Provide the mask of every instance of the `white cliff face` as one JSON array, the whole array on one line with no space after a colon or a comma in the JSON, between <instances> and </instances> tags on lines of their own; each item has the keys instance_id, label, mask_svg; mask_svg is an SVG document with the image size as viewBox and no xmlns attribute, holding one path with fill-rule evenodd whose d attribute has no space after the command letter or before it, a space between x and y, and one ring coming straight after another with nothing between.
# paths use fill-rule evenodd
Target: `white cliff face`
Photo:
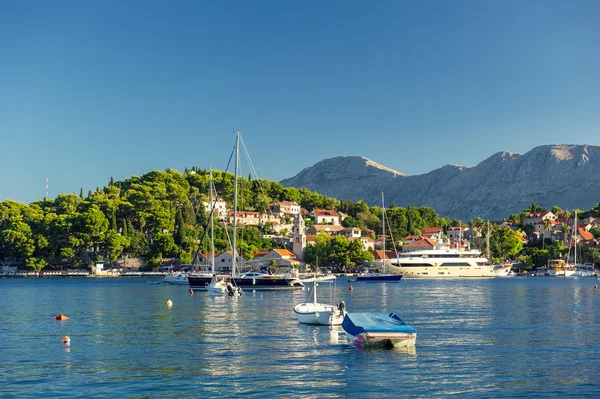
<instances>
[{"instance_id":1,"label":"white cliff face","mask_svg":"<svg viewBox=\"0 0 600 399\"><path fill-rule=\"evenodd\" d=\"M473 167L448 165L422 175L408 176L380 165L363 157L342 157L327 159L305 169L293 178L282 180L283 185L309 189L341 200L364 201L371 205L377 205L383 190L388 201L400 206L430 206L441 216L456 217L466 220L479 216L485 219L495 219L507 217L512 213L519 213L533 202L548 209L555 205L568 209L590 209L600 201L600 145L543 145L535 148L523 155L507 152L497 153Z\"/></svg>"}]
</instances>

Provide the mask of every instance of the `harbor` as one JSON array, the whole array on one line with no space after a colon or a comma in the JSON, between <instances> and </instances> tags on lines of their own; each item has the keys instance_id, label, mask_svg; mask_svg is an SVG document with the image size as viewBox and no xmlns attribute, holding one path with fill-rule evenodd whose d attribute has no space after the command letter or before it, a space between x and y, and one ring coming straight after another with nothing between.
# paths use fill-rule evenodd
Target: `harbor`
<instances>
[{"instance_id":1,"label":"harbor","mask_svg":"<svg viewBox=\"0 0 600 399\"><path fill-rule=\"evenodd\" d=\"M0 372L9 377L0 382L0 397L109 397L119 391L119 396L159 398L186 397L359 397L364 398L393 397L402 386L401 397L553 397L558 396L597 397L600 378L596 372L600 365L596 342L600 331L600 292L593 288L596 279L537 278L455 279L410 279L394 284L355 284L338 277L335 288L335 301L345 301L349 312L395 312L419 333L414 348L361 348L346 340L333 341L331 331L340 327L302 324L295 318L294 305L309 300L309 290L279 291L248 291L240 298L212 297L205 292L190 293L185 286L155 284L161 277L113 279L1 279L0 286L5 302ZM54 320L55 315L69 316L67 321ZM61 340L66 336L71 340L67 347Z\"/></svg>"}]
</instances>

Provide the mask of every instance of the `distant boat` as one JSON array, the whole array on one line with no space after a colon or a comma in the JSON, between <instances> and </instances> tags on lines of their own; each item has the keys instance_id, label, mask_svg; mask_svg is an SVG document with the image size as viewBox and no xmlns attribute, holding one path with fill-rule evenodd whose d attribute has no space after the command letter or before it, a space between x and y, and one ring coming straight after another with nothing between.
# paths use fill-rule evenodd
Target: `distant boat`
<instances>
[{"instance_id":1,"label":"distant boat","mask_svg":"<svg viewBox=\"0 0 600 399\"><path fill-rule=\"evenodd\" d=\"M219 279L215 273L215 259L214 236L214 210L211 209L210 217L211 229L211 261L212 279L206 286L206 290L210 296L221 296L225 295L232 296L240 296L243 291L239 288L234 286L224 278ZM214 207L213 197L212 195L214 190L213 181L212 170L210 170L209 197L209 201Z\"/></svg>"},{"instance_id":2,"label":"distant boat","mask_svg":"<svg viewBox=\"0 0 600 399\"><path fill-rule=\"evenodd\" d=\"M304 285L298 278L291 274L285 275L274 275L269 273L268 269L262 269L268 272L254 271L245 273L241 273L231 277L231 281L234 285L243 289L256 290L284 290L303 289Z\"/></svg>"},{"instance_id":3,"label":"distant boat","mask_svg":"<svg viewBox=\"0 0 600 399\"><path fill-rule=\"evenodd\" d=\"M312 277L302 278L299 280L303 283L308 283L317 281L329 281L336 280L336 276L332 274L328 274L326 275L316 276Z\"/></svg>"},{"instance_id":4,"label":"distant boat","mask_svg":"<svg viewBox=\"0 0 600 399\"><path fill-rule=\"evenodd\" d=\"M386 254L385 241L385 217L384 196L383 191L381 195L382 207L382 235L383 243L382 258L382 267L383 273L371 273L358 276L351 281L362 282L371 282L375 283L388 282L399 282L402 278L402 274L386 274L386 268L385 259L387 258Z\"/></svg>"},{"instance_id":5,"label":"distant boat","mask_svg":"<svg viewBox=\"0 0 600 399\"><path fill-rule=\"evenodd\" d=\"M318 325L340 325L342 322L346 313L346 309L345 302L341 302L336 306L317 302L317 287L319 283L315 281L312 292L313 301L299 304L295 306L294 311L299 323Z\"/></svg>"},{"instance_id":6,"label":"distant boat","mask_svg":"<svg viewBox=\"0 0 600 399\"><path fill-rule=\"evenodd\" d=\"M403 276L401 275L379 274L369 274L356 277L355 281L358 282L400 282Z\"/></svg>"},{"instance_id":7,"label":"distant boat","mask_svg":"<svg viewBox=\"0 0 600 399\"><path fill-rule=\"evenodd\" d=\"M162 281L162 283L166 284L175 285L189 285L188 276L186 272L175 272L171 271L167 274L166 274Z\"/></svg>"},{"instance_id":8,"label":"distant boat","mask_svg":"<svg viewBox=\"0 0 600 399\"><path fill-rule=\"evenodd\" d=\"M369 312L365 313L347 313L342 323L342 327L349 339L355 343L364 346L406 347L415 346L417 334L416 329L408 325L395 313L388 313Z\"/></svg>"},{"instance_id":9,"label":"distant boat","mask_svg":"<svg viewBox=\"0 0 600 399\"><path fill-rule=\"evenodd\" d=\"M493 266L496 277L508 277L510 273L513 266L513 264L511 263L502 263L504 264L494 265Z\"/></svg>"}]
</instances>

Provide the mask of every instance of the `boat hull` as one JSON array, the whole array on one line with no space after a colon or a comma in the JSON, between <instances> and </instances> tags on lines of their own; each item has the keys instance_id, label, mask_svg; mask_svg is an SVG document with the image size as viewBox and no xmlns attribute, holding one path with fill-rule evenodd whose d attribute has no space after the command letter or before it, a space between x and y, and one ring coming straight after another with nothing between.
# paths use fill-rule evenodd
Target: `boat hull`
<instances>
[{"instance_id":1,"label":"boat hull","mask_svg":"<svg viewBox=\"0 0 600 399\"><path fill-rule=\"evenodd\" d=\"M359 345L365 346L407 347L415 346L417 334L416 330L402 321L395 313L381 313L370 312L366 313L347 313L342 323L342 327L350 340Z\"/></svg>"},{"instance_id":2,"label":"boat hull","mask_svg":"<svg viewBox=\"0 0 600 399\"><path fill-rule=\"evenodd\" d=\"M234 285L240 287L244 290L286 290L303 289L304 285L299 279L290 279L283 277L277 277L267 276L269 277L253 278L233 278L232 280Z\"/></svg>"},{"instance_id":3,"label":"boat hull","mask_svg":"<svg viewBox=\"0 0 600 399\"><path fill-rule=\"evenodd\" d=\"M414 347L416 344L417 333L366 333L354 335L346 333L346 337L357 345L372 347Z\"/></svg>"},{"instance_id":4,"label":"boat hull","mask_svg":"<svg viewBox=\"0 0 600 399\"><path fill-rule=\"evenodd\" d=\"M371 282L375 283L386 282L398 282L402 279L403 275L399 274L397 275L369 275L359 276L356 278L356 282Z\"/></svg>"},{"instance_id":5,"label":"boat hull","mask_svg":"<svg viewBox=\"0 0 600 399\"><path fill-rule=\"evenodd\" d=\"M495 266L494 267L494 271L496 275L496 277L508 277L509 274L512 269L512 265L497 265Z\"/></svg>"},{"instance_id":6,"label":"boat hull","mask_svg":"<svg viewBox=\"0 0 600 399\"><path fill-rule=\"evenodd\" d=\"M437 264L425 265L421 262L422 265L416 266L411 264L393 263L386 267L389 272L393 274L401 274L405 278L457 278L470 277L479 278L496 277L493 266L483 265L472 265L450 266L446 266L442 263L438 265Z\"/></svg>"},{"instance_id":7,"label":"boat hull","mask_svg":"<svg viewBox=\"0 0 600 399\"><path fill-rule=\"evenodd\" d=\"M206 290L208 285L211 283L212 279L212 275L208 275L206 276L188 276L188 281L190 288L194 289L195 290ZM222 277L225 278L227 277Z\"/></svg>"},{"instance_id":8,"label":"boat hull","mask_svg":"<svg viewBox=\"0 0 600 399\"><path fill-rule=\"evenodd\" d=\"M326 304L314 303L302 303L297 305L294 309L298 322L303 324L320 325L340 325L344 319L345 313L341 311L335 306Z\"/></svg>"},{"instance_id":9,"label":"boat hull","mask_svg":"<svg viewBox=\"0 0 600 399\"><path fill-rule=\"evenodd\" d=\"M166 284L175 285L189 285L188 278L188 276L184 274L168 274L170 275L166 275L162 281L162 283Z\"/></svg>"}]
</instances>

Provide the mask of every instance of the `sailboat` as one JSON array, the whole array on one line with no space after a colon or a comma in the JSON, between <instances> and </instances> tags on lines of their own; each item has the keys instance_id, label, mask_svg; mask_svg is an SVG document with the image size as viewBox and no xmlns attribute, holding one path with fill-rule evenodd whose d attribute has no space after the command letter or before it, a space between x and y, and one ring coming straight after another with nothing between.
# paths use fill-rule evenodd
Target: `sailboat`
<instances>
[{"instance_id":1,"label":"sailboat","mask_svg":"<svg viewBox=\"0 0 600 399\"><path fill-rule=\"evenodd\" d=\"M381 196L382 200L382 235L383 239L382 254L382 269L383 273L368 274L359 276L356 279L357 282L399 282L402 278L401 274L394 275L390 274L386 274L386 266L385 261L387 257L386 254L386 249L385 245L386 241L385 236L385 226L386 222L385 217L384 196L383 191Z\"/></svg>"},{"instance_id":2,"label":"sailboat","mask_svg":"<svg viewBox=\"0 0 600 399\"><path fill-rule=\"evenodd\" d=\"M211 282L206 285L206 290L210 296L221 296L225 295L232 296L238 296L242 294L242 290L234 286L224 278L219 279L215 273L215 261L214 238L214 213L211 208L210 222L211 224L211 254L212 276ZM213 185L212 170L210 170L210 192L209 196L211 205L213 203L213 199L212 195L213 191Z\"/></svg>"},{"instance_id":3,"label":"sailboat","mask_svg":"<svg viewBox=\"0 0 600 399\"><path fill-rule=\"evenodd\" d=\"M245 273L236 274L237 270L237 262L238 258L236 241L237 239L237 215L238 189L239 151L240 133L236 131L236 137L234 150L235 154L234 189L233 220L233 234L231 246L232 248L232 262L231 275L227 281L232 285L228 286L228 290L233 289L239 292L238 288L242 289L263 290L292 289L301 289L305 286L299 279L293 276L274 275L257 271L253 271ZM207 281L204 277L196 278L189 275L188 280L192 288L206 289L207 285L213 281L212 275Z\"/></svg>"},{"instance_id":4,"label":"sailboat","mask_svg":"<svg viewBox=\"0 0 600 399\"><path fill-rule=\"evenodd\" d=\"M314 284L312 292L313 301L311 302L301 303L295 306L294 311L299 323L318 325L340 325L342 322L346 313L345 301L341 301L337 306L328 304L324 304L317 302L317 290L318 282L314 280Z\"/></svg>"},{"instance_id":5,"label":"sailboat","mask_svg":"<svg viewBox=\"0 0 600 399\"><path fill-rule=\"evenodd\" d=\"M577 216L577 212L575 212L575 218L574 229L575 233L572 238L574 245L574 261L572 265L567 264L565 267L565 276L580 277L590 277L594 276L593 264L577 264L577 239L578 231Z\"/></svg>"}]
</instances>

